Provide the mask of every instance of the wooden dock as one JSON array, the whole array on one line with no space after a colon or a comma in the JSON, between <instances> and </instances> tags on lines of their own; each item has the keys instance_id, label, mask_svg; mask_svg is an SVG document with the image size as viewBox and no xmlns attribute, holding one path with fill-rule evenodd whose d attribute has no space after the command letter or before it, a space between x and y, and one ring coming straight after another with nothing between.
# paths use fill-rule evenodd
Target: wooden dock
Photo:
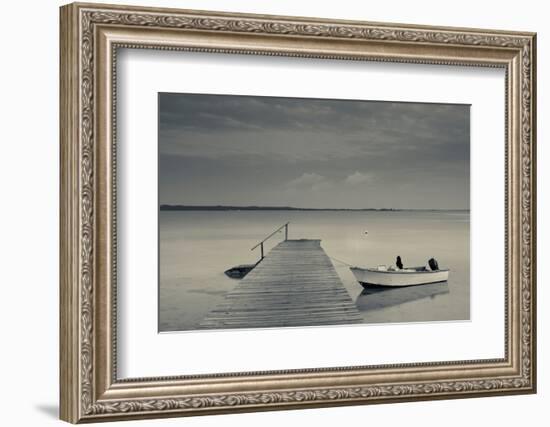
<instances>
[{"instance_id":1,"label":"wooden dock","mask_svg":"<svg viewBox=\"0 0 550 427\"><path fill-rule=\"evenodd\" d=\"M224 301L207 315L198 327L202 329L255 328L294 326L333 325L363 323L359 312L336 272L329 258L320 245L320 240L286 240L280 243L267 254L258 265L227 294Z\"/></svg>"}]
</instances>

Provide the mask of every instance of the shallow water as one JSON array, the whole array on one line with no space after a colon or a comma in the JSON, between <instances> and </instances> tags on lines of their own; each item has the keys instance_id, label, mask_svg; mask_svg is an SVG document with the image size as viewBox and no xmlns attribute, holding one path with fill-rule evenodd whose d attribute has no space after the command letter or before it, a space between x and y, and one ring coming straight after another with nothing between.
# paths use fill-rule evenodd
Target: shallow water
<instances>
[{"instance_id":1,"label":"shallow water","mask_svg":"<svg viewBox=\"0 0 550 427\"><path fill-rule=\"evenodd\" d=\"M160 211L159 216L160 240L160 270L159 331L192 330L224 297L239 281L225 277L223 272L232 266L256 262L259 258L259 249L251 252L251 247L285 222L290 221L289 239L322 239L321 244L333 263L345 287L361 312L365 323L466 320L470 318L469 212L458 211L432 212L408 212L252 211L198 212L182 211ZM440 267L451 269L447 283L396 289L364 291L344 263L361 266L391 265L399 254L406 266L426 265L428 258L436 257ZM266 252L285 237L281 232L267 242Z\"/></svg>"}]
</instances>

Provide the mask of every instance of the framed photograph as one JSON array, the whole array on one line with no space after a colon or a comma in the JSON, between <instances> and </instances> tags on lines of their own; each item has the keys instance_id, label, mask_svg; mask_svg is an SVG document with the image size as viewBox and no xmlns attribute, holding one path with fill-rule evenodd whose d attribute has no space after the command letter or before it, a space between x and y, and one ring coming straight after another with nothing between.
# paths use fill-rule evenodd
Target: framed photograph
<instances>
[{"instance_id":1,"label":"framed photograph","mask_svg":"<svg viewBox=\"0 0 550 427\"><path fill-rule=\"evenodd\" d=\"M221 413L529 393L536 392L536 238L535 126L536 38L534 33L437 27L75 3L61 8L61 63L60 104L61 163L60 418L72 423Z\"/></svg>"}]
</instances>

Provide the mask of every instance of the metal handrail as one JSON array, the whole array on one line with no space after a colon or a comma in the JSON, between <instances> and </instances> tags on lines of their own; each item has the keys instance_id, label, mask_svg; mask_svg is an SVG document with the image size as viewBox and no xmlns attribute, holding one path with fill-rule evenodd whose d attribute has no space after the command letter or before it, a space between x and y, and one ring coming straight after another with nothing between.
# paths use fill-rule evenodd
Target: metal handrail
<instances>
[{"instance_id":1,"label":"metal handrail","mask_svg":"<svg viewBox=\"0 0 550 427\"><path fill-rule=\"evenodd\" d=\"M264 242L268 240L282 229L285 228L285 241L288 240L288 226L290 223L289 221L278 228L269 235L266 237L261 241L251 248L251 251L255 249L259 246L261 247L261 259L265 258L264 257L264 248L263 246Z\"/></svg>"}]
</instances>

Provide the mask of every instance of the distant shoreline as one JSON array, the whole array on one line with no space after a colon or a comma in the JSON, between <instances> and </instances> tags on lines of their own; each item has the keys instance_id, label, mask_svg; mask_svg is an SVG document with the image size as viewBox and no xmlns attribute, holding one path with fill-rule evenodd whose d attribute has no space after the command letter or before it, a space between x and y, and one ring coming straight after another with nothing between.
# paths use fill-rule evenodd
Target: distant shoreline
<instances>
[{"instance_id":1,"label":"distant shoreline","mask_svg":"<svg viewBox=\"0 0 550 427\"><path fill-rule=\"evenodd\" d=\"M470 209L407 209L385 208L302 208L286 206L235 206L213 205L206 205L202 206L198 205L182 205L160 204L160 211L356 211L361 212L365 211L384 212L418 211L423 212L443 212L447 211L470 212Z\"/></svg>"}]
</instances>

